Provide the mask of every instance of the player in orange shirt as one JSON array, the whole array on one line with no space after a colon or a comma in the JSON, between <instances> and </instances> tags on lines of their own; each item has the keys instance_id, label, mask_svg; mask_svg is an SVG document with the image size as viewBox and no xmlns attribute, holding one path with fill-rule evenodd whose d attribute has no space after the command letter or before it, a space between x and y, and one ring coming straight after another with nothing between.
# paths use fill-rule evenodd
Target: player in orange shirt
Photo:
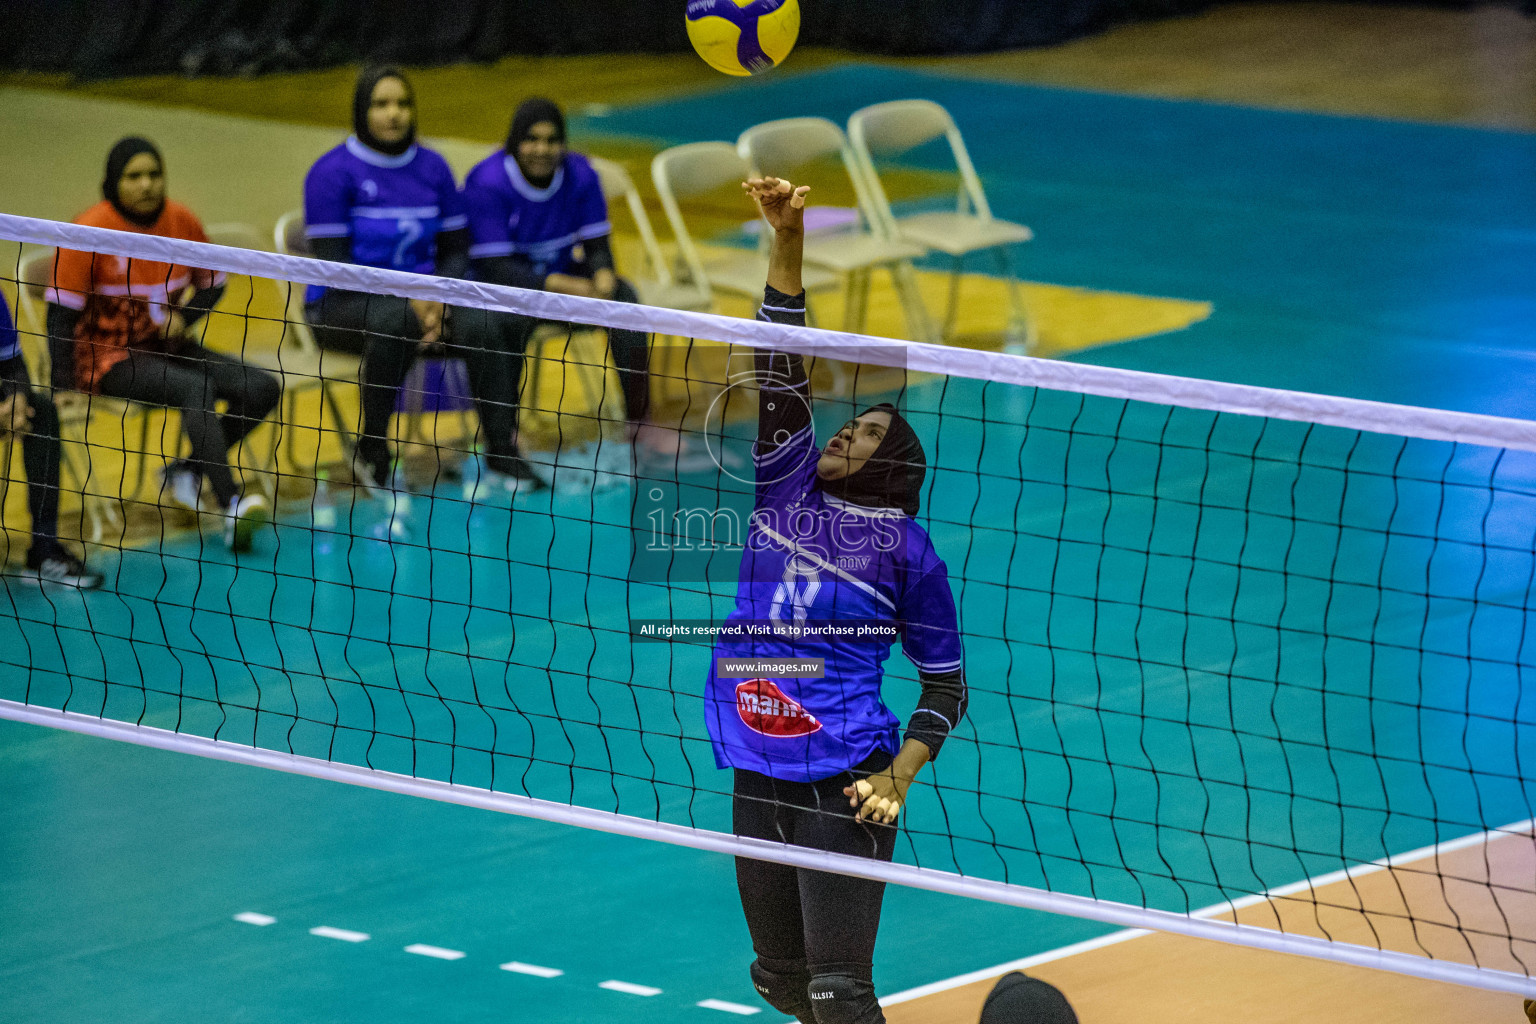
<instances>
[{"instance_id":1,"label":"player in orange shirt","mask_svg":"<svg viewBox=\"0 0 1536 1024\"><path fill-rule=\"evenodd\" d=\"M60 249L47 299L53 387L58 391L71 389L179 409L192 456L168 465L163 483L174 500L196 511L205 479L227 519L226 538L233 551L248 550L255 531L270 519L270 510L261 494L242 494L230 469L228 452L254 429L279 403L281 386L273 374L201 346L194 327L213 307L224 291L224 274L175 264ZM197 241L207 241L200 221L188 208L166 198L163 158L153 144L139 137L119 140L108 156L102 200L75 219L76 224ZM215 409L221 399L228 409L222 416Z\"/></svg>"}]
</instances>

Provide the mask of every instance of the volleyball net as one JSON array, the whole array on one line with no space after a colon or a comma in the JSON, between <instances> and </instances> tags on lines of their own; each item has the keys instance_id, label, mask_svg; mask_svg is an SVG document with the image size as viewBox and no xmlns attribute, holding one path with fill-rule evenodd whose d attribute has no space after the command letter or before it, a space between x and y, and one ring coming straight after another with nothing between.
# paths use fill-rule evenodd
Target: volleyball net
<instances>
[{"instance_id":1,"label":"volleyball net","mask_svg":"<svg viewBox=\"0 0 1536 1024\"><path fill-rule=\"evenodd\" d=\"M42 391L48 270L56 246L108 259L208 268L231 276L228 292L200 330L205 345L278 374L284 401L235 454L245 486L271 494L276 526L238 557L220 545L221 517L171 508L158 473L184 446L176 413L94 397L63 416L63 524L109 581L96 593L32 587L8 575L0 624L0 716L420 796L1138 927L1195 935L1504 991L1536 994L1536 888L1523 864L1536 854L1536 703L1524 695L1536 665L1536 424L1152 375L323 263L304 258L0 216L0 237L22 246L6 283ZM920 519L948 568L963 635L970 710L910 795L894 865L730 836L730 774L716 768L705 726L704 687L716 631L731 609L753 497L754 353L767 348L810 357L818 438L874 402L894 401L921 437L930 463ZM440 302L451 308L446 347L417 362L393 406L398 489L378 497L354 486L350 460L359 414L357 360L315 346L313 288ZM521 452L536 479L510 494L486 443L452 324L509 313L533 318L516 421ZM633 384L612 363L602 327L643 334L648 347L648 424L636 434ZM896 656L887 662L884 699L901 718L917 703L917 669ZM12 458L5 530L23 535L21 458Z\"/></svg>"}]
</instances>

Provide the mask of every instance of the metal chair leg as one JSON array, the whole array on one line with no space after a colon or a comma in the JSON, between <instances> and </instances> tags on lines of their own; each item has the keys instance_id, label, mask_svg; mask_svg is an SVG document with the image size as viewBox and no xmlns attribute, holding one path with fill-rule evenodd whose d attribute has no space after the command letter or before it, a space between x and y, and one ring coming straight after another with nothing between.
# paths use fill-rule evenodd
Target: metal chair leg
<instances>
[{"instance_id":1,"label":"metal chair leg","mask_svg":"<svg viewBox=\"0 0 1536 1024\"><path fill-rule=\"evenodd\" d=\"M915 269L909 260L887 265L894 288L902 305L909 333L913 340L929 343L936 343L941 340L935 334L932 322L919 288Z\"/></svg>"},{"instance_id":2,"label":"metal chair leg","mask_svg":"<svg viewBox=\"0 0 1536 1024\"><path fill-rule=\"evenodd\" d=\"M1010 318L1005 333L1011 343L1022 343L1026 354L1034 354L1039 348L1038 326L1023 295L1022 287L1014 271L1006 248L1000 247L993 250L996 263L1006 283L1010 307Z\"/></svg>"},{"instance_id":3,"label":"metal chair leg","mask_svg":"<svg viewBox=\"0 0 1536 1024\"><path fill-rule=\"evenodd\" d=\"M952 338L958 310L960 288L963 272L963 256L953 256L952 261L952 267L947 308L942 335L946 341Z\"/></svg>"}]
</instances>

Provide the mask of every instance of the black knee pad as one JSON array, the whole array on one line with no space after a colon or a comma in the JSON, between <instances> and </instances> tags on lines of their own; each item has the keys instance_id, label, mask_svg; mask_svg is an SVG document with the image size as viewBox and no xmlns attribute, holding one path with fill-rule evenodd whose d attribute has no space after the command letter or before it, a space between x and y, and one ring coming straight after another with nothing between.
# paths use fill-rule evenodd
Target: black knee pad
<instances>
[{"instance_id":1,"label":"black knee pad","mask_svg":"<svg viewBox=\"0 0 1536 1024\"><path fill-rule=\"evenodd\" d=\"M812 977L808 989L808 997L817 1024L880 1024L884 1019L872 982L845 975L825 974Z\"/></svg>"},{"instance_id":2,"label":"black knee pad","mask_svg":"<svg viewBox=\"0 0 1536 1024\"><path fill-rule=\"evenodd\" d=\"M750 973L755 988L769 1005L787 1015L798 1017L809 1017L812 1012L807 992L810 976L803 968L798 972L783 972L767 969L760 960L752 962Z\"/></svg>"}]
</instances>

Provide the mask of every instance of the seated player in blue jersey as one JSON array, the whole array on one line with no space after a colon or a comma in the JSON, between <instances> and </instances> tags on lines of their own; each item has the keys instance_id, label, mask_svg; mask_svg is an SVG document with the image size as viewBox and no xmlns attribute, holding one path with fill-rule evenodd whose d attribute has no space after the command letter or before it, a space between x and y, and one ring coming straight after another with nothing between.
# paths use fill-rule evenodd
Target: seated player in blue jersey
<instances>
[{"instance_id":1,"label":"seated player in blue jersey","mask_svg":"<svg viewBox=\"0 0 1536 1024\"><path fill-rule=\"evenodd\" d=\"M358 80L353 102L353 136L321 157L308 173L304 186L306 233L314 253L322 259L448 277L465 276L469 235L462 199L448 164L438 153L416 142L416 98L409 82L397 68L366 69ZM362 421L353 465L359 481L377 494L393 486L388 431L400 386L422 350L443 350L466 363L486 449L487 483L510 492L536 480L514 447L516 367L508 351L479 337L469 342L453 321L457 311L432 301L334 289L313 288L305 308L320 345L362 354L361 387Z\"/></svg>"},{"instance_id":2,"label":"seated player in blue jersey","mask_svg":"<svg viewBox=\"0 0 1536 1024\"><path fill-rule=\"evenodd\" d=\"M734 769L733 827L739 835L890 861L894 853L896 818L921 767L934 758L965 710L966 694L957 613L945 565L916 519L927 463L917 434L892 405L876 405L849 421L820 449L815 440L808 376L800 355L757 351L759 395L755 508L742 556L736 600L714 649L704 705L718 767ZM872 958L883 893L882 883L737 858L738 890L757 957L750 974L767 1003L807 1024L872 1024L884 1020L872 984ZM767 177L745 183L775 235L760 320L804 326L801 268L805 188ZM881 695L885 661L896 637L920 673L921 695L903 735ZM820 679L746 664L790 659L820 659Z\"/></svg>"},{"instance_id":3,"label":"seated player in blue jersey","mask_svg":"<svg viewBox=\"0 0 1536 1024\"><path fill-rule=\"evenodd\" d=\"M639 300L633 285L615 273L607 206L597 174L584 156L567 150L565 120L559 107L548 99L536 98L523 102L515 112L504 148L481 161L466 178L464 192L472 235L469 254L476 279L510 286L633 303ZM634 442L643 432L650 406L647 338L644 333L614 328L607 331L610 352L621 379L627 421L626 442ZM517 375L521 376L521 356L538 321L531 317L503 313L485 315L478 322L503 345L518 353ZM609 461L626 450L613 443L603 445ZM627 473L627 467L612 465L617 472Z\"/></svg>"},{"instance_id":4,"label":"seated player in blue jersey","mask_svg":"<svg viewBox=\"0 0 1536 1024\"><path fill-rule=\"evenodd\" d=\"M5 297L0 294L0 444L9 445L16 436L20 438L23 466L27 479L27 500L31 521L32 542L26 558L26 572L23 578L85 589L100 587L104 577L88 569L57 537L61 462L59 416L54 403L45 395L33 390L19 340Z\"/></svg>"}]
</instances>

